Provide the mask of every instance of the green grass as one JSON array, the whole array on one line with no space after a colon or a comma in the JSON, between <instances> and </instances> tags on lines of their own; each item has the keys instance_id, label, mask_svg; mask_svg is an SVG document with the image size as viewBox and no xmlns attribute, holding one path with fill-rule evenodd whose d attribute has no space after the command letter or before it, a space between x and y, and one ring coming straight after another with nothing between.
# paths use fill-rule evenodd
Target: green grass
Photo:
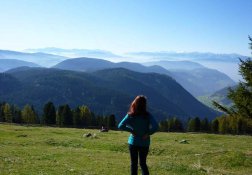
<instances>
[{"instance_id":1,"label":"green grass","mask_svg":"<svg viewBox=\"0 0 252 175\"><path fill-rule=\"evenodd\" d=\"M128 133L119 131L111 131L107 133L101 133L97 130L60 128L23 126L0 124L0 175L20 174L49 175L55 174L66 175L70 174L97 175L129 175L130 161L128 151L127 141ZM157 133L152 136L152 142L150 152L147 160L151 175L171 175L175 174L182 175L192 175L211 174L216 175L221 174L231 175L252 174L252 136L246 136L217 135L209 134L177 133ZM96 134L96 137L89 138L83 137L83 134L89 133ZM186 138L190 144L180 144L179 141Z\"/></svg>"}]
</instances>

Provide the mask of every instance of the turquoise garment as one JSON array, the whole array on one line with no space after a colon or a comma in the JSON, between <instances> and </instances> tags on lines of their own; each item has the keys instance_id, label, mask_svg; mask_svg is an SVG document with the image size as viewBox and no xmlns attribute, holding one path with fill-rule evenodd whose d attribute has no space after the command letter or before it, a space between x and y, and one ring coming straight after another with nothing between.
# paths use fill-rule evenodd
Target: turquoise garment
<instances>
[{"instance_id":1,"label":"turquoise garment","mask_svg":"<svg viewBox=\"0 0 252 175\"><path fill-rule=\"evenodd\" d=\"M118 128L122 130L130 132L135 134L130 134L129 139L128 137L128 142L130 145L141 146L149 146L150 144L150 137L143 139L143 136L147 134L149 136L156 132L158 128L158 125L156 121L152 115L150 113L148 117L139 116L135 116L133 117L128 115L128 113L120 123L119 122Z\"/></svg>"}]
</instances>

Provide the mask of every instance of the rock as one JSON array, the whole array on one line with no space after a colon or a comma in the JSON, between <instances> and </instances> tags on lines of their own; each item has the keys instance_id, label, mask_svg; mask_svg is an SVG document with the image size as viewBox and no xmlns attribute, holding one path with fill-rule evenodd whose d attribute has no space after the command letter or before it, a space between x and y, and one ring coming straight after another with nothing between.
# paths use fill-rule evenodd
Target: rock
<instances>
[{"instance_id":1,"label":"rock","mask_svg":"<svg viewBox=\"0 0 252 175\"><path fill-rule=\"evenodd\" d=\"M186 140L184 139L182 140L178 143L184 144L188 144L190 143Z\"/></svg>"},{"instance_id":2,"label":"rock","mask_svg":"<svg viewBox=\"0 0 252 175\"><path fill-rule=\"evenodd\" d=\"M84 134L83 137L91 137L93 135L90 133L86 133L88 134Z\"/></svg>"}]
</instances>

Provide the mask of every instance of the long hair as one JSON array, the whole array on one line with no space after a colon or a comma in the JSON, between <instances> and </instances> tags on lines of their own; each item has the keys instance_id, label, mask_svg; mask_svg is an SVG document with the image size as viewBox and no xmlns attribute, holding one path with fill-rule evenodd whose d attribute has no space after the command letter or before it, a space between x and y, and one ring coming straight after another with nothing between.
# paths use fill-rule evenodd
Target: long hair
<instances>
[{"instance_id":1,"label":"long hair","mask_svg":"<svg viewBox=\"0 0 252 175\"><path fill-rule=\"evenodd\" d=\"M149 113L148 114L146 107L147 109L147 101L146 97L142 95L138 95L133 101L130 106L128 113L128 115L133 116L142 116L147 117Z\"/></svg>"}]
</instances>

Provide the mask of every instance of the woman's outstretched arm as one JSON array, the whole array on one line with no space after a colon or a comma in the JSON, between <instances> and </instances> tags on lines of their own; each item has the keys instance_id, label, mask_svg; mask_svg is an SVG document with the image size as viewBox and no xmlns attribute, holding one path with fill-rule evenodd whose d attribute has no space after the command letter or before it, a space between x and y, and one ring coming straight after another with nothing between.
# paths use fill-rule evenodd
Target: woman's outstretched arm
<instances>
[{"instance_id":1,"label":"woman's outstretched arm","mask_svg":"<svg viewBox=\"0 0 252 175\"><path fill-rule=\"evenodd\" d=\"M128 113L118 125L118 128L122 130L127 131L132 133L133 131L132 127L130 127L129 122L129 118Z\"/></svg>"}]
</instances>

